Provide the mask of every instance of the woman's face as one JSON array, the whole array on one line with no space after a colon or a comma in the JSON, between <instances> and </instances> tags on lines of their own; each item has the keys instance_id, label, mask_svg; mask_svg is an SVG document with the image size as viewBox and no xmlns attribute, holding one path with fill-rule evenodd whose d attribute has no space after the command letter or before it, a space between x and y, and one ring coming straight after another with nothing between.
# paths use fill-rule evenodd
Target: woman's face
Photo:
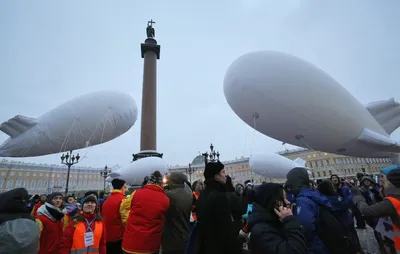
<instances>
[{"instance_id":1,"label":"woman's face","mask_svg":"<svg viewBox=\"0 0 400 254\"><path fill-rule=\"evenodd\" d=\"M77 201L76 202L75 198L71 197L69 197L67 201L69 205L70 204L75 205Z\"/></svg>"},{"instance_id":2,"label":"woman's face","mask_svg":"<svg viewBox=\"0 0 400 254\"><path fill-rule=\"evenodd\" d=\"M92 201L88 201L84 203L83 206L83 211L87 213L91 213L90 214L94 213L94 212L96 208L96 203Z\"/></svg>"},{"instance_id":3,"label":"woman's face","mask_svg":"<svg viewBox=\"0 0 400 254\"><path fill-rule=\"evenodd\" d=\"M56 196L54 197L53 197L52 201L53 205L59 208L59 206L60 208L63 202L63 197L61 196Z\"/></svg>"}]
</instances>

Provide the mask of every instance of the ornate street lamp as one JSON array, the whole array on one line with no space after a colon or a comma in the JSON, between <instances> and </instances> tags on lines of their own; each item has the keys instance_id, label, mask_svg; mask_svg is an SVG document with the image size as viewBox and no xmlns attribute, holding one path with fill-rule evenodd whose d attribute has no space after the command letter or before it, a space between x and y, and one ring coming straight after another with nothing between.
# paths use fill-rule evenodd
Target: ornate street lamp
<instances>
[{"instance_id":1,"label":"ornate street lamp","mask_svg":"<svg viewBox=\"0 0 400 254\"><path fill-rule=\"evenodd\" d=\"M67 173L67 177L65 191L65 195L69 194L68 193L69 183L70 174L70 170L71 166L78 163L80 158L79 153L76 156L72 154L72 150L68 153L67 151L66 155L62 154L61 159L61 163L65 165L67 165L68 169Z\"/></svg>"},{"instance_id":2,"label":"ornate street lamp","mask_svg":"<svg viewBox=\"0 0 400 254\"><path fill-rule=\"evenodd\" d=\"M192 183L191 176L193 174L194 170L191 166L191 163L188 164L189 166L190 167L185 169L187 175L188 173L189 175L189 182Z\"/></svg>"},{"instance_id":3,"label":"ornate street lamp","mask_svg":"<svg viewBox=\"0 0 400 254\"><path fill-rule=\"evenodd\" d=\"M215 162L219 161L220 154L219 152L214 150L214 147L212 143L211 142L210 149L210 153L207 152L202 154L203 158L204 156L204 162L206 166L208 162Z\"/></svg>"},{"instance_id":4,"label":"ornate street lamp","mask_svg":"<svg viewBox=\"0 0 400 254\"><path fill-rule=\"evenodd\" d=\"M106 165L103 170L100 171L101 178L102 176L104 180L104 194L106 191L106 179L108 176L108 175L110 172L108 169L107 165Z\"/></svg>"}]
</instances>

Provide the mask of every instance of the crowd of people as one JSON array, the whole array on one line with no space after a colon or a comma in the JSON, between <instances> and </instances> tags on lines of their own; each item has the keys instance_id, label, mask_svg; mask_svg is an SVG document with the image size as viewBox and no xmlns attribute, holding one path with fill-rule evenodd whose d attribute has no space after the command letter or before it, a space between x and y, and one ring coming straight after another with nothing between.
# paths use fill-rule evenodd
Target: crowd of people
<instances>
[{"instance_id":1,"label":"crowd of people","mask_svg":"<svg viewBox=\"0 0 400 254\"><path fill-rule=\"evenodd\" d=\"M141 188L127 195L128 187L123 179L112 180L113 191L105 200L94 192L88 192L78 203L74 196L64 196L57 191L49 195L36 196L30 201L27 189L19 188L0 194L0 253L43 254L150 254L154 253L173 254L235 254L248 253L261 254L302 253L321 254L348 254L369 253L362 246L357 232L368 227L374 228L374 237L379 247L380 253L387 254L400 253L400 230L399 211L400 166L392 166L381 170L378 184L371 176L359 174L356 181L348 181L336 175L324 180L312 181L306 168L293 168L287 175L286 183L266 183L256 186L250 181L234 185L221 162L208 162L204 171L204 181L196 181L192 185L184 174L177 172L169 173L165 184L159 170L145 178Z\"/></svg>"}]
</instances>

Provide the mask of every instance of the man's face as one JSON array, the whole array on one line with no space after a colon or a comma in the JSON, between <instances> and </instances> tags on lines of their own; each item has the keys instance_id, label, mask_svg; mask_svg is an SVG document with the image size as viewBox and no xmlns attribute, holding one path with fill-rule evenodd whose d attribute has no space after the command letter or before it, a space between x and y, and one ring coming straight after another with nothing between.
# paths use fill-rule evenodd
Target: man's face
<instances>
[{"instance_id":1,"label":"man's face","mask_svg":"<svg viewBox=\"0 0 400 254\"><path fill-rule=\"evenodd\" d=\"M225 184L226 182L226 172L224 168L223 170L222 170L215 176L215 180L219 181L220 182Z\"/></svg>"}]
</instances>

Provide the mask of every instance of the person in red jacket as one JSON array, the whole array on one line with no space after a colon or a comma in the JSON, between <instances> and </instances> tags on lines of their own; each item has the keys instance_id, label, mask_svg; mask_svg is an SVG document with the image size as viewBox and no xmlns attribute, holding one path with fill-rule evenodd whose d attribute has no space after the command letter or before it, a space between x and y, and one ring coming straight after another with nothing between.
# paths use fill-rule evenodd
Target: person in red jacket
<instances>
[{"instance_id":1,"label":"person in red jacket","mask_svg":"<svg viewBox=\"0 0 400 254\"><path fill-rule=\"evenodd\" d=\"M38 254L58 254L59 246L61 239L63 231L63 222L64 214L61 209L63 202L63 196L60 192L56 192L47 196L46 203L39 208L37 212L36 221L39 226L40 232L40 248Z\"/></svg>"},{"instance_id":2,"label":"person in red jacket","mask_svg":"<svg viewBox=\"0 0 400 254\"><path fill-rule=\"evenodd\" d=\"M83 200L82 207L82 211L74 217L65 230L60 243L58 254L78 254L82 253L95 254L106 254L106 229L100 215L96 213L98 204L96 197L92 196L88 196Z\"/></svg>"},{"instance_id":3,"label":"person in red jacket","mask_svg":"<svg viewBox=\"0 0 400 254\"><path fill-rule=\"evenodd\" d=\"M35 204L31 212L31 215L35 218L37 216L37 212L40 207L41 207L44 203L45 205L46 199L47 198L45 194L42 194L40 197L40 198L39 202Z\"/></svg>"},{"instance_id":4,"label":"person in red jacket","mask_svg":"<svg viewBox=\"0 0 400 254\"><path fill-rule=\"evenodd\" d=\"M134 192L129 198L125 199L121 205L121 209L130 209L129 216L127 220L122 243L122 248L125 253L132 254L142 254L159 253L164 225L165 216L169 207L170 203L169 199L162 188L162 176L159 171L155 171L152 175L148 183L142 188Z\"/></svg>"},{"instance_id":5,"label":"person in red jacket","mask_svg":"<svg viewBox=\"0 0 400 254\"><path fill-rule=\"evenodd\" d=\"M121 247L122 243L122 239L124 232L124 228L121 217L120 209L122 200L126 199L125 198L125 193L127 189L127 186L124 180L118 179L113 179L112 182L113 190L110 197L103 203L102 210L102 214L107 233L107 240L106 238L107 246L107 254L122 254L122 249Z\"/></svg>"}]
</instances>

